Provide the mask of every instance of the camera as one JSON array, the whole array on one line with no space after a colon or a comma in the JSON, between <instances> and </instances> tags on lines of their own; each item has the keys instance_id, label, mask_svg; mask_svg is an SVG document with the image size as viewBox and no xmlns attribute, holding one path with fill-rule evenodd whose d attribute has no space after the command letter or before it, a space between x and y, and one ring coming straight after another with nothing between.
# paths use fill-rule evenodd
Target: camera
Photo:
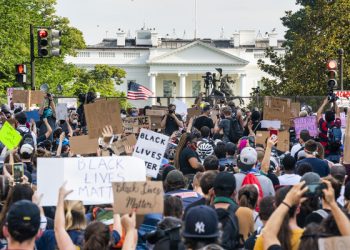
<instances>
[{"instance_id":1,"label":"camera","mask_svg":"<svg viewBox=\"0 0 350 250\"><path fill-rule=\"evenodd\" d=\"M324 183L312 183L308 185L307 184L308 190L304 196L309 197L323 197L323 191L321 190L327 189L327 185Z\"/></svg>"},{"instance_id":2,"label":"camera","mask_svg":"<svg viewBox=\"0 0 350 250\"><path fill-rule=\"evenodd\" d=\"M169 110L169 114L172 114L176 112L173 110Z\"/></svg>"}]
</instances>

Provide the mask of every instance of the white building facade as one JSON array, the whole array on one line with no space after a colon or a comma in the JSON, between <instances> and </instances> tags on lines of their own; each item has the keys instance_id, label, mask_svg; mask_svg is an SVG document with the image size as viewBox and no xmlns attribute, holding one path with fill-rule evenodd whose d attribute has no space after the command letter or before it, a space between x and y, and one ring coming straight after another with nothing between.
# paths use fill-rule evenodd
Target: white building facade
<instances>
[{"instance_id":1,"label":"white building facade","mask_svg":"<svg viewBox=\"0 0 350 250\"><path fill-rule=\"evenodd\" d=\"M232 86L233 93L237 96L248 97L254 87L258 87L262 77L267 75L258 68L257 61L264 58L264 52L267 47L273 47L278 54L283 55L285 50L282 46L283 41L277 39L277 34L273 31L264 37L259 33L249 30L235 32L231 39L195 39L159 38L155 30L140 30L136 32L136 38L127 38L125 32L118 30L116 38L103 39L101 43L89 46L85 49L79 51L76 57L67 57L66 61L83 68L92 69L95 65L102 64L123 68L126 72L126 77L123 84L116 88L121 91L127 91L127 82L134 81L152 90L156 97L160 97L161 104L166 105L168 97L181 99L189 105L193 104L194 98L184 98L188 97L196 97L199 93L205 91L202 77L207 72L215 72L215 68L222 68L224 75L228 74L235 82ZM140 107L156 103L156 98L152 98L148 101L131 101L133 105Z\"/></svg>"}]
</instances>

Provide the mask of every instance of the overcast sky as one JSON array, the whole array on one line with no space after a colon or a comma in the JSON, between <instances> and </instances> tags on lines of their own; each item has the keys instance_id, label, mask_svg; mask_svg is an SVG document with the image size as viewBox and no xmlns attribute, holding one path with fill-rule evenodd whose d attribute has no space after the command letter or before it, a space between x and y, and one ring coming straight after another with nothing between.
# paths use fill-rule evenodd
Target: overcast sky
<instances>
[{"instance_id":1,"label":"overcast sky","mask_svg":"<svg viewBox=\"0 0 350 250\"><path fill-rule=\"evenodd\" d=\"M186 30L186 38L193 38L195 22L194 0L57 0L57 11L60 16L64 16L70 18L71 24L83 32L87 44L94 44L100 42L106 35L110 38L114 37L118 27L126 31L129 30L134 37L134 31L141 28L145 24L146 28L155 28L163 38L167 34L171 35L175 32L181 39ZM262 34L276 28L280 38L284 35L285 29L282 25L280 19L287 10L297 10L299 7L295 5L296 0L197 0L197 18L198 36L202 38L219 38L223 26L225 37L230 37L235 30L252 29L257 31L260 30Z\"/></svg>"}]
</instances>

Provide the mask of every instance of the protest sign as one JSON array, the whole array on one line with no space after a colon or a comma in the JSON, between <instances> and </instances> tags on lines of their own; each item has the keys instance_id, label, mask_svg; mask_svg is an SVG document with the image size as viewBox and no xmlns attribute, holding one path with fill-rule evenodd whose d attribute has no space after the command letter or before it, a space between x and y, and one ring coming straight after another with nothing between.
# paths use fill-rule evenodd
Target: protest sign
<instances>
[{"instance_id":1,"label":"protest sign","mask_svg":"<svg viewBox=\"0 0 350 250\"><path fill-rule=\"evenodd\" d=\"M187 107L186 103L180 100L176 99L175 98L172 102L176 107L176 113L181 114L179 115L183 116L187 115Z\"/></svg>"},{"instance_id":2,"label":"protest sign","mask_svg":"<svg viewBox=\"0 0 350 250\"><path fill-rule=\"evenodd\" d=\"M12 102L15 103L20 103L25 104L28 109L30 106L30 90L15 90L15 88L12 92Z\"/></svg>"},{"instance_id":3,"label":"protest sign","mask_svg":"<svg viewBox=\"0 0 350 250\"><path fill-rule=\"evenodd\" d=\"M88 129L88 133L90 138L97 138L102 135L102 131L105 126L108 125L112 126L113 132L120 135L123 131L122 127L122 123L120 115L120 110L119 103L117 99L112 100L101 100L95 103L88 104L84 105L84 110Z\"/></svg>"},{"instance_id":4,"label":"protest sign","mask_svg":"<svg viewBox=\"0 0 350 250\"><path fill-rule=\"evenodd\" d=\"M161 162L165 151L168 145L169 137L152 131L151 130L141 129L134 151L132 156L138 157L145 160L145 163L147 172L147 176L153 177L153 178L157 177L160 167Z\"/></svg>"},{"instance_id":5,"label":"protest sign","mask_svg":"<svg viewBox=\"0 0 350 250\"><path fill-rule=\"evenodd\" d=\"M167 111L163 109L153 109L153 107L152 106L152 110L146 110L146 116L149 116L150 118L150 124L151 128L149 129L157 129L162 128L161 125L161 121L164 116L165 114L166 116Z\"/></svg>"},{"instance_id":6,"label":"protest sign","mask_svg":"<svg viewBox=\"0 0 350 250\"><path fill-rule=\"evenodd\" d=\"M38 104L38 105L42 104L44 100L46 95L45 92L41 91L36 91L32 90L31 92L30 90L30 107L33 104Z\"/></svg>"},{"instance_id":7,"label":"protest sign","mask_svg":"<svg viewBox=\"0 0 350 250\"><path fill-rule=\"evenodd\" d=\"M98 148L98 139L95 138L91 139L90 139L88 135L85 135L81 136L74 136L69 139L71 151L75 154L79 154L83 155L96 153Z\"/></svg>"},{"instance_id":8,"label":"protest sign","mask_svg":"<svg viewBox=\"0 0 350 250\"><path fill-rule=\"evenodd\" d=\"M292 119L294 117L298 117L301 109L301 106L299 102L292 102L291 105L291 115Z\"/></svg>"},{"instance_id":9,"label":"protest sign","mask_svg":"<svg viewBox=\"0 0 350 250\"><path fill-rule=\"evenodd\" d=\"M68 113L67 104L65 103L58 103L56 106L56 119L59 120L66 120L68 117Z\"/></svg>"},{"instance_id":10,"label":"protest sign","mask_svg":"<svg viewBox=\"0 0 350 250\"><path fill-rule=\"evenodd\" d=\"M335 237L319 238L318 241L318 249L321 250L346 250L350 249L350 237L348 236L337 236Z\"/></svg>"},{"instance_id":11,"label":"protest sign","mask_svg":"<svg viewBox=\"0 0 350 250\"><path fill-rule=\"evenodd\" d=\"M137 209L137 214L163 213L164 200L163 185L161 181L156 182L152 181L147 181L145 182L114 182L112 188L113 188L114 204L114 213L122 214L131 213L132 209Z\"/></svg>"},{"instance_id":12,"label":"protest sign","mask_svg":"<svg viewBox=\"0 0 350 250\"><path fill-rule=\"evenodd\" d=\"M281 127L281 121L273 120L274 121L268 120L262 120L261 123L261 128L271 128L278 129L278 131Z\"/></svg>"},{"instance_id":13,"label":"protest sign","mask_svg":"<svg viewBox=\"0 0 350 250\"><path fill-rule=\"evenodd\" d=\"M77 98L58 98L57 101L57 103L66 103L67 105L68 110L69 108L73 108L77 109Z\"/></svg>"},{"instance_id":14,"label":"protest sign","mask_svg":"<svg viewBox=\"0 0 350 250\"><path fill-rule=\"evenodd\" d=\"M317 116L308 116L306 117L299 117L294 119L295 130L297 138L301 137L300 136L300 132L305 129L309 131L309 133L312 137L316 137L318 134Z\"/></svg>"},{"instance_id":15,"label":"protest sign","mask_svg":"<svg viewBox=\"0 0 350 250\"><path fill-rule=\"evenodd\" d=\"M67 189L74 191L66 198L69 200L81 200L86 205L109 204L113 202L112 182L146 181L146 172L144 160L135 157L125 156L114 156L112 157L91 157L69 158L38 158L38 168L37 172L38 186L38 193L43 195L42 206L55 206L57 203L58 191L60 186L67 180Z\"/></svg>"},{"instance_id":16,"label":"protest sign","mask_svg":"<svg viewBox=\"0 0 350 250\"><path fill-rule=\"evenodd\" d=\"M123 123L123 124L124 133L139 133L141 127L142 128L150 129L150 117L146 116L140 116L138 117L127 117L122 119Z\"/></svg>"},{"instance_id":17,"label":"protest sign","mask_svg":"<svg viewBox=\"0 0 350 250\"><path fill-rule=\"evenodd\" d=\"M125 148L126 146L130 146L131 147L135 145L137 141L135 135L133 134L131 134L127 136L120 139L121 140L115 141L112 145L112 149L116 155L121 155L119 154L125 153Z\"/></svg>"},{"instance_id":18,"label":"protest sign","mask_svg":"<svg viewBox=\"0 0 350 250\"><path fill-rule=\"evenodd\" d=\"M346 126L344 136L344 150L343 163L346 164L350 164L350 115L348 115L347 118L346 122Z\"/></svg>"},{"instance_id":19,"label":"protest sign","mask_svg":"<svg viewBox=\"0 0 350 250\"><path fill-rule=\"evenodd\" d=\"M187 111L187 120L188 122L191 117L193 117L194 118L199 116L200 114L201 116L201 109L197 107L192 107L194 108L188 108Z\"/></svg>"},{"instance_id":20,"label":"protest sign","mask_svg":"<svg viewBox=\"0 0 350 250\"><path fill-rule=\"evenodd\" d=\"M38 110L34 110L30 111L27 111L26 114L27 118L27 122L31 122L30 121L32 118L35 122L40 121L40 115Z\"/></svg>"},{"instance_id":21,"label":"protest sign","mask_svg":"<svg viewBox=\"0 0 350 250\"><path fill-rule=\"evenodd\" d=\"M290 144L289 137L289 131L279 131L278 134L278 138L277 149L284 152L289 151ZM267 138L271 137L270 136L270 132L268 131L257 131L256 134L256 144L260 144L265 145L266 143Z\"/></svg>"},{"instance_id":22,"label":"protest sign","mask_svg":"<svg viewBox=\"0 0 350 250\"><path fill-rule=\"evenodd\" d=\"M22 137L19 132L15 129L6 121L3 125L0 131L0 141L10 150L11 150L18 146L22 138Z\"/></svg>"},{"instance_id":23,"label":"protest sign","mask_svg":"<svg viewBox=\"0 0 350 250\"><path fill-rule=\"evenodd\" d=\"M291 109L291 100L286 98L269 97L265 97L264 101L263 114L263 119L266 120L280 120L283 127L286 129L290 127Z\"/></svg>"}]
</instances>

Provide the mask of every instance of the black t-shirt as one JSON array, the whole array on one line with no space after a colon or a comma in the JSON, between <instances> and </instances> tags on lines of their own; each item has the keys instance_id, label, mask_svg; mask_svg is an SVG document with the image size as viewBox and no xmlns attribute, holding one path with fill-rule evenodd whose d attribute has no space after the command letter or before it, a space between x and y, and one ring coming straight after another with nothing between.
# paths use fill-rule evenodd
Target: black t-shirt
<instances>
[{"instance_id":1,"label":"black t-shirt","mask_svg":"<svg viewBox=\"0 0 350 250\"><path fill-rule=\"evenodd\" d=\"M282 247L279 245L272 245L267 249L270 250L282 250Z\"/></svg>"},{"instance_id":2,"label":"black t-shirt","mask_svg":"<svg viewBox=\"0 0 350 250\"><path fill-rule=\"evenodd\" d=\"M165 133L166 135L171 136L173 132L179 130L179 127L176 122L174 118L169 115L167 115L165 129ZM180 115L178 114L176 114L176 116L181 122L182 120L182 119ZM164 119L164 115L163 118L161 119Z\"/></svg>"},{"instance_id":3,"label":"black t-shirt","mask_svg":"<svg viewBox=\"0 0 350 250\"><path fill-rule=\"evenodd\" d=\"M199 130L204 126L206 126L211 129L214 128L214 124L212 119L206 116L199 116L199 117L195 119L193 126Z\"/></svg>"},{"instance_id":4,"label":"black t-shirt","mask_svg":"<svg viewBox=\"0 0 350 250\"><path fill-rule=\"evenodd\" d=\"M189 164L189 159L194 157L197 158L198 162L200 162L200 160L197 153L188 147L186 147L181 151L179 159L180 169L180 170L184 175L191 174L196 174L197 172L197 170L191 167L190 162Z\"/></svg>"}]
</instances>

